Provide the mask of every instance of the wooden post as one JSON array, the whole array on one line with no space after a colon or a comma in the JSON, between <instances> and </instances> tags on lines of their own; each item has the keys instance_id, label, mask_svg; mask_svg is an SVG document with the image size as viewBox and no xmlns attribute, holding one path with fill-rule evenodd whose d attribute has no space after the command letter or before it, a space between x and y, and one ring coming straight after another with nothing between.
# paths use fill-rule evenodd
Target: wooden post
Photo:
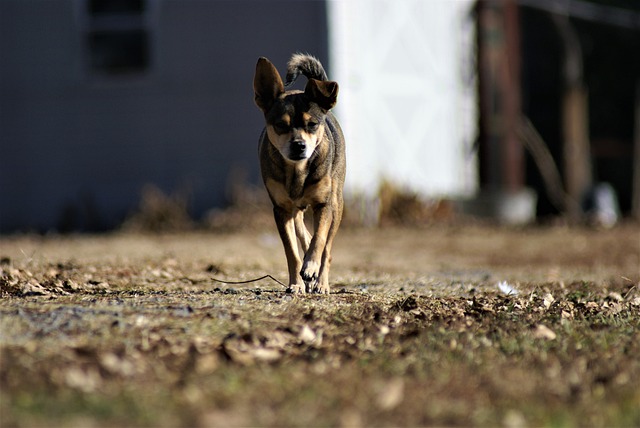
<instances>
[{"instance_id":1,"label":"wooden post","mask_svg":"<svg viewBox=\"0 0 640 428\"><path fill-rule=\"evenodd\" d=\"M564 160L566 191L569 199L565 205L571 218L578 219L582 214L580 202L592 185L590 146L588 132L588 98L587 91L581 86L565 88L562 113L564 144Z\"/></svg>"},{"instance_id":2,"label":"wooden post","mask_svg":"<svg viewBox=\"0 0 640 428\"><path fill-rule=\"evenodd\" d=\"M632 215L636 220L640 221L640 81L639 79L636 85L635 106L634 135L634 150L633 173L632 196Z\"/></svg>"},{"instance_id":3,"label":"wooden post","mask_svg":"<svg viewBox=\"0 0 640 428\"><path fill-rule=\"evenodd\" d=\"M504 114L503 156L504 176L503 180L506 192L517 193L523 189L525 182L524 148L519 139L518 132L521 121L520 70L520 39L518 6L514 0L505 0L503 8L505 44L502 59L502 71L501 86L504 103Z\"/></svg>"},{"instance_id":4,"label":"wooden post","mask_svg":"<svg viewBox=\"0 0 640 428\"><path fill-rule=\"evenodd\" d=\"M502 31L502 25L496 2L481 0L477 3L478 13L478 59L479 71L480 131L482 136L480 173L483 187L489 190L494 191L500 188L502 184L500 143L502 119L498 110L499 102L499 96L497 92L498 66L504 37Z\"/></svg>"},{"instance_id":5,"label":"wooden post","mask_svg":"<svg viewBox=\"0 0 640 428\"><path fill-rule=\"evenodd\" d=\"M518 6L515 0L485 0L478 3L479 11L479 45L481 120L481 128L485 138L483 156L486 164L483 168L485 184L492 190L504 191L508 193L515 193L521 190L525 185L524 150L518 136L518 129L521 118L520 73L520 44Z\"/></svg>"},{"instance_id":6,"label":"wooden post","mask_svg":"<svg viewBox=\"0 0 640 428\"><path fill-rule=\"evenodd\" d=\"M576 220L583 215L580 202L592 185L592 171L590 147L588 128L588 98L587 91L583 83L583 68L581 47L577 36L566 15L552 15L564 45L564 93L562 101L562 123L564 143L564 171L567 200L565 204L569 218Z\"/></svg>"}]
</instances>

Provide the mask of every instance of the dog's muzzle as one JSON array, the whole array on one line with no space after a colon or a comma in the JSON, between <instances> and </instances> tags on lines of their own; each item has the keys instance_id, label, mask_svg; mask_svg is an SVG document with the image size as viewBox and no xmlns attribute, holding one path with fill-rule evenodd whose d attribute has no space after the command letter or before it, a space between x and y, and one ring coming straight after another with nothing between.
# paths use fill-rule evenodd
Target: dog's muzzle
<instances>
[{"instance_id":1,"label":"dog's muzzle","mask_svg":"<svg viewBox=\"0 0 640 428\"><path fill-rule=\"evenodd\" d=\"M306 151L307 147L305 142L302 140L294 140L290 142L289 157L292 160L301 160L306 158Z\"/></svg>"}]
</instances>

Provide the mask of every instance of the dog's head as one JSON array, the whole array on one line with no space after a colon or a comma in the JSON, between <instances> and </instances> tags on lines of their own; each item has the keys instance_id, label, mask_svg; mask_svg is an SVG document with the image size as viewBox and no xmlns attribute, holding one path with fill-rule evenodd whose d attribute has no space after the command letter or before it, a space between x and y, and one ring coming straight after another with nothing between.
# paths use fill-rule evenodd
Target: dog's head
<instances>
[{"instance_id":1,"label":"dog's head","mask_svg":"<svg viewBox=\"0 0 640 428\"><path fill-rule=\"evenodd\" d=\"M304 91L289 91L285 92L282 80L275 66L267 58L260 58L257 63L254 81L254 99L256 104L263 112L265 116L267 134L270 141L278 150L285 159L292 161L301 161L309 158L323 138L325 117L328 111L337 103L338 86L337 82L309 79Z\"/></svg>"}]
</instances>

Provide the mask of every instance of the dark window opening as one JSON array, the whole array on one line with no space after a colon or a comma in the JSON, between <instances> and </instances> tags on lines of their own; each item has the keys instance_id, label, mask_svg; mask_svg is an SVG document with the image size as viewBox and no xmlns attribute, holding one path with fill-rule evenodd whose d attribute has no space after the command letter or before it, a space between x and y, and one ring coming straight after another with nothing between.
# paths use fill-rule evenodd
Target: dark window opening
<instances>
[{"instance_id":1,"label":"dark window opening","mask_svg":"<svg viewBox=\"0 0 640 428\"><path fill-rule=\"evenodd\" d=\"M144 12L145 8L145 0L89 0L88 5L88 10L90 15L109 14L121 14L136 13L140 14Z\"/></svg>"},{"instance_id":2,"label":"dark window opening","mask_svg":"<svg viewBox=\"0 0 640 428\"><path fill-rule=\"evenodd\" d=\"M88 69L92 75L117 76L143 74L150 68L151 62L150 54L151 50L151 40L145 18L146 11L146 0L87 0L88 27L85 36L88 53Z\"/></svg>"}]
</instances>

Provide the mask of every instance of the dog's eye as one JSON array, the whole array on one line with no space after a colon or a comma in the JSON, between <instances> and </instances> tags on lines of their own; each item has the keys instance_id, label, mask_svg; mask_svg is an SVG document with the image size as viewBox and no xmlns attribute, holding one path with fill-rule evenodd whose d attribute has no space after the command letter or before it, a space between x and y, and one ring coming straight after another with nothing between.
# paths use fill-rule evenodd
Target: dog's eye
<instances>
[{"instance_id":1,"label":"dog's eye","mask_svg":"<svg viewBox=\"0 0 640 428\"><path fill-rule=\"evenodd\" d=\"M285 133L289 131L289 126L286 122L280 121L282 122L277 122L273 125L275 130L279 133L281 134Z\"/></svg>"},{"instance_id":2,"label":"dog's eye","mask_svg":"<svg viewBox=\"0 0 640 428\"><path fill-rule=\"evenodd\" d=\"M319 125L317 122L308 122L307 126L307 130L311 132L315 132L318 129Z\"/></svg>"}]
</instances>

